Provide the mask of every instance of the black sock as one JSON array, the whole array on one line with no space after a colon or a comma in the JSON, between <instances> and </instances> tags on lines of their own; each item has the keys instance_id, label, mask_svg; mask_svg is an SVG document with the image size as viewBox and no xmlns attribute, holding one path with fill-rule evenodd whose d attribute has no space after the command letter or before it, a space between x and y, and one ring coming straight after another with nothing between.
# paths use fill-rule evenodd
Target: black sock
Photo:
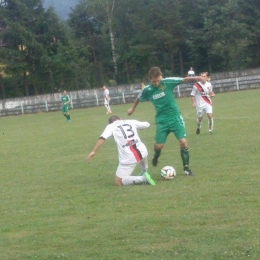
<instances>
[{"instance_id":1,"label":"black sock","mask_svg":"<svg viewBox=\"0 0 260 260\"><path fill-rule=\"evenodd\" d=\"M161 154L161 150L159 150L155 148L154 149L154 158L159 158Z\"/></svg>"}]
</instances>

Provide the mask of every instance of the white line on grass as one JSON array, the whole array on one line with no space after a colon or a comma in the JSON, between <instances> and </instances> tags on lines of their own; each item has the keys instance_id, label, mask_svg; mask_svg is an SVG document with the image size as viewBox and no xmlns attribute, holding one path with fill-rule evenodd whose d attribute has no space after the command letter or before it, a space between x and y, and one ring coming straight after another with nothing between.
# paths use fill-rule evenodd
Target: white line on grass
<instances>
[{"instance_id":1,"label":"white line on grass","mask_svg":"<svg viewBox=\"0 0 260 260\"><path fill-rule=\"evenodd\" d=\"M238 120L243 119L249 119L253 117L247 116L238 116L240 117L225 116L217 117L213 115L213 118L216 119L234 119ZM196 111L195 113L193 112L189 112L184 114L184 118L190 119L194 119L195 118L196 120ZM190 116L191 113L195 115L194 116Z\"/></svg>"}]
</instances>

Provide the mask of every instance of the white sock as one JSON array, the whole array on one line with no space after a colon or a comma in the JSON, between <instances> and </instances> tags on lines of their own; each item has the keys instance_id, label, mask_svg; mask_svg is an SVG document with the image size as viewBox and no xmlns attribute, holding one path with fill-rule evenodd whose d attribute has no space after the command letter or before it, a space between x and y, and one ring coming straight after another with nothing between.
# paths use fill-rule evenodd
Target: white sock
<instances>
[{"instance_id":1,"label":"white sock","mask_svg":"<svg viewBox=\"0 0 260 260\"><path fill-rule=\"evenodd\" d=\"M213 117L212 119L208 119L208 123L209 131L213 131Z\"/></svg>"},{"instance_id":2,"label":"white sock","mask_svg":"<svg viewBox=\"0 0 260 260\"><path fill-rule=\"evenodd\" d=\"M146 182L146 180L144 176L125 176L127 177L123 177L122 180L123 185L129 185L140 184Z\"/></svg>"}]
</instances>

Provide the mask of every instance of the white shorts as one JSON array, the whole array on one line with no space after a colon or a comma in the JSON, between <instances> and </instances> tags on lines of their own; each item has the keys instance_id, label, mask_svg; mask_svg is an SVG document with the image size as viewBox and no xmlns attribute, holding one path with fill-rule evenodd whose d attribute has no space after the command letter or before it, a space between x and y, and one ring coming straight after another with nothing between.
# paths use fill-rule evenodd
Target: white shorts
<instances>
[{"instance_id":1,"label":"white shorts","mask_svg":"<svg viewBox=\"0 0 260 260\"><path fill-rule=\"evenodd\" d=\"M120 178L122 178L126 176L130 176L133 172L138 164L139 165L141 166L141 173L144 173L148 168L148 162L147 157L141 161L137 163L131 164L121 164L119 163L116 173L116 176Z\"/></svg>"},{"instance_id":2,"label":"white shorts","mask_svg":"<svg viewBox=\"0 0 260 260\"><path fill-rule=\"evenodd\" d=\"M201 117L206 114L212 114L213 108L212 110L212 105L207 104L202 107L198 107L196 108L197 110L197 117Z\"/></svg>"},{"instance_id":3,"label":"white shorts","mask_svg":"<svg viewBox=\"0 0 260 260\"><path fill-rule=\"evenodd\" d=\"M110 97L107 101L107 99L104 99L104 105L109 105Z\"/></svg>"}]
</instances>

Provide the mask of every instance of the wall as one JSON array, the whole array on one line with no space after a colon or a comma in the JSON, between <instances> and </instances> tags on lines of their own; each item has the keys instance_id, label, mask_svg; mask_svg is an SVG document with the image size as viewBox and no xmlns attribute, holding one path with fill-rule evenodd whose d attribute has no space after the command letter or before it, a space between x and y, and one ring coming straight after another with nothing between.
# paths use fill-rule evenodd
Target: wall
<instances>
[{"instance_id":1,"label":"wall","mask_svg":"<svg viewBox=\"0 0 260 260\"><path fill-rule=\"evenodd\" d=\"M5 116L32 113L56 111L61 109L61 103L60 99L62 93L54 93L56 94L51 94L12 99L0 100L0 116ZM218 93L231 91L235 91L260 88L260 68L241 71L219 73L211 74L211 81L215 93ZM98 89L90 89L68 92L71 98L71 107L75 109L78 108L83 108L103 105L102 88ZM127 103L132 103L141 89L141 83L137 84L122 85L114 87L109 87L111 99L111 105L115 105ZM185 97L189 96L193 85L183 84L175 88L174 93L175 97Z\"/></svg>"}]
</instances>

